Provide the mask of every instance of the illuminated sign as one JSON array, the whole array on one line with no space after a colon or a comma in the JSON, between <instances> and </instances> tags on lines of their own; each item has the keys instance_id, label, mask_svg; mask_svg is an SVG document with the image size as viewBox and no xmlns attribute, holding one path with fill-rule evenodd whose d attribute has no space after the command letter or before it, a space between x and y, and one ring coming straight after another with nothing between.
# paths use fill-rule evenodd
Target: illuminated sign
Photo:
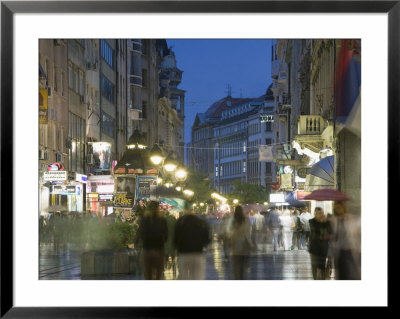
<instances>
[{"instance_id":1,"label":"illuminated sign","mask_svg":"<svg viewBox=\"0 0 400 319\"><path fill-rule=\"evenodd\" d=\"M84 175L78 173L75 173L75 181L83 183L86 183L87 181L87 177L88 176Z\"/></svg>"},{"instance_id":2,"label":"illuminated sign","mask_svg":"<svg viewBox=\"0 0 400 319\"><path fill-rule=\"evenodd\" d=\"M43 173L43 180L48 181L63 181L67 180L67 172L65 171L49 171Z\"/></svg>"},{"instance_id":3,"label":"illuminated sign","mask_svg":"<svg viewBox=\"0 0 400 319\"><path fill-rule=\"evenodd\" d=\"M152 185L156 184L157 180L157 176L138 176L137 179L137 186L136 197L139 198L150 198L150 193L151 185Z\"/></svg>"},{"instance_id":4,"label":"illuminated sign","mask_svg":"<svg viewBox=\"0 0 400 319\"><path fill-rule=\"evenodd\" d=\"M62 163L56 162L51 164L50 163L47 167L47 170L50 171L60 171L64 170L64 165Z\"/></svg>"},{"instance_id":5,"label":"illuminated sign","mask_svg":"<svg viewBox=\"0 0 400 319\"><path fill-rule=\"evenodd\" d=\"M274 194L270 194L270 203L284 203L285 201L284 194L282 193L276 193Z\"/></svg>"},{"instance_id":6,"label":"illuminated sign","mask_svg":"<svg viewBox=\"0 0 400 319\"><path fill-rule=\"evenodd\" d=\"M260 120L261 118L261 123L270 122L274 122L274 115L261 115Z\"/></svg>"},{"instance_id":7,"label":"illuminated sign","mask_svg":"<svg viewBox=\"0 0 400 319\"><path fill-rule=\"evenodd\" d=\"M42 124L47 124L48 122L48 90L46 89L40 89L39 94L39 123Z\"/></svg>"},{"instance_id":8,"label":"illuminated sign","mask_svg":"<svg viewBox=\"0 0 400 319\"><path fill-rule=\"evenodd\" d=\"M97 192L100 193L113 193L114 191L114 184L107 184L105 185L97 185Z\"/></svg>"},{"instance_id":9,"label":"illuminated sign","mask_svg":"<svg viewBox=\"0 0 400 319\"><path fill-rule=\"evenodd\" d=\"M73 195L79 195L80 193L80 188L75 186L67 185L55 185L54 187L53 185L53 189L52 193L54 194Z\"/></svg>"},{"instance_id":10,"label":"illuminated sign","mask_svg":"<svg viewBox=\"0 0 400 319\"><path fill-rule=\"evenodd\" d=\"M97 193L88 193L88 198L98 198L99 196L99 194Z\"/></svg>"},{"instance_id":11,"label":"illuminated sign","mask_svg":"<svg viewBox=\"0 0 400 319\"><path fill-rule=\"evenodd\" d=\"M109 202L113 200L113 195L111 194L99 194L98 201L101 202Z\"/></svg>"}]
</instances>

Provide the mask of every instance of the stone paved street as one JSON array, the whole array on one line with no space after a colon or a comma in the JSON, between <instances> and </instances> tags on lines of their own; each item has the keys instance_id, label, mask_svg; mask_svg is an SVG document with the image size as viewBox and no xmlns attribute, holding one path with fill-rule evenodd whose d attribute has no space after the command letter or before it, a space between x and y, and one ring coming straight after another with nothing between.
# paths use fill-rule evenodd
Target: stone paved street
<instances>
[{"instance_id":1,"label":"stone paved street","mask_svg":"<svg viewBox=\"0 0 400 319\"><path fill-rule=\"evenodd\" d=\"M274 252L270 244L262 245L259 250L253 253L250 259L248 277L249 280L312 280L311 266L309 253L305 250L297 250L287 251L279 250ZM100 280L140 280L144 278L139 274L135 275L98 276L87 278L82 278L80 270L80 253L72 250L62 251L58 254L54 252L51 246L41 246L40 253L40 262L39 279L44 280L79 280L83 279ZM206 280L228 280L233 279L232 275L231 262L224 258L222 246L215 238L206 250ZM172 267L164 272L164 279L169 280L175 279L178 272L175 276Z\"/></svg>"}]
</instances>

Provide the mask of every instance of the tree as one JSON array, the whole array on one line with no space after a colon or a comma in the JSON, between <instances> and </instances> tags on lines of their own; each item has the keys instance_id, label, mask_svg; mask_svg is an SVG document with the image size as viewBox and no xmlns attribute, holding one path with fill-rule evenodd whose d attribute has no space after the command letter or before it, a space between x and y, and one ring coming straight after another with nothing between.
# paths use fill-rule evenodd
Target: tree
<instances>
[{"instance_id":1,"label":"tree","mask_svg":"<svg viewBox=\"0 0 400 319\"><path fill-rule=\"evenodd\" d=\"M207 175L200 171L192 169L188 169L188 176L185 182L186 188L193 190L194 194L192 200L195 202L204 202L211 198L211 194L213 191L211 187L210 182L208 179Z\"/></svg>"},{"instance_id":2,"label":"tree","mask_svg":"<svg viewBox=\"0 0 400 319\"><path fill-rule=\"evenodd\" d=\"M234 199L238 199L240 203L244 204L249 203L262 203L268 200L268 194L266 188L263 186L250 184L246 183L242 183L239 181L234 181L233 183L234 187L234 191L229 194L229 196L232 200Z\"/></svg>"}]
</instances>

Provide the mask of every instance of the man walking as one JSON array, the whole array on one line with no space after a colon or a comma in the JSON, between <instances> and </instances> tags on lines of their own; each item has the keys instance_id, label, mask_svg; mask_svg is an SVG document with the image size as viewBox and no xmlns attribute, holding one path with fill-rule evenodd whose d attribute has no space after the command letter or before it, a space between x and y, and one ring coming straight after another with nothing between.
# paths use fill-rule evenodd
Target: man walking
<instances>
[{"instance_id":1,"label":"man walking","mask_svg":"<svg viewBox=\"0 0 400 319\"><path fill-rule=\"evenodd\" d=\"M311 219L311 215L306 208L305 208L303 212L299 215L301 225L302 227L300 245L301 243L301 249L306 249L309 243L310 231L309 219Z\"/></svg>"},{"instance_id":2,"label":"man walking","mask_svg":"<svg viewBox=\"0 0 400 319\"><path fill-rule=\"evenodd\" d=\"M203 254L204 247L210 243L210 232L208 224L199 217L194 214L193 209L189 207L189 203L186 202L183 216L178 219L175 228L174 243L178 253L178 266L179 272L178 279L183 280L204 280L205 276L205 260Z\"/></svg>"},{"instance_id":3,"label":"man walking","mask_svg":"<svg viewBox=\"0 0 400 319\"><path fill-rule=\"evenodd\" d=\"M280 217L278 213L275 209L273 209L269 212L267 224L270 230L271 230L273 242L274 251L277 251L278 249L278 244L280 228Z\"/></svg>"}]
</instances>

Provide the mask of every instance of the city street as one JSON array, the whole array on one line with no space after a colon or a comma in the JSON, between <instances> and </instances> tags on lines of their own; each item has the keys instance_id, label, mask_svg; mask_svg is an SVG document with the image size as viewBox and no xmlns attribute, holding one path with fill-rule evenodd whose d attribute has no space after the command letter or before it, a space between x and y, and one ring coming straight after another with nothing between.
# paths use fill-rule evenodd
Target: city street
<instances>
[{"instance_id":1,"label":"city street","mask_svg":"<svg viewBox=\"0 0 400 319\"><path fill-rule=\"evenodd\" d=\"M297 250L287 251L279 250L274 252L271 245L267 244L258 251L254 252L250 258L250 265L248 275L248 280L312 280L311 265L309 253L305 250ZM143 280L142 274L132 275L98 276L86 278L81 278L80 265L80 253L74 251L55 253L50 245L41 246L40 253L40 261L39 280L79 280L83 279L98 280ZM215 238L212 243L207 247L206 254L206 280L232 280L232 274L231 263L224 259L223 250L221 245ZM167 269L164 273L164 279L169 280L174 280L173 269Z\"/></svg>"}]
</instances>

